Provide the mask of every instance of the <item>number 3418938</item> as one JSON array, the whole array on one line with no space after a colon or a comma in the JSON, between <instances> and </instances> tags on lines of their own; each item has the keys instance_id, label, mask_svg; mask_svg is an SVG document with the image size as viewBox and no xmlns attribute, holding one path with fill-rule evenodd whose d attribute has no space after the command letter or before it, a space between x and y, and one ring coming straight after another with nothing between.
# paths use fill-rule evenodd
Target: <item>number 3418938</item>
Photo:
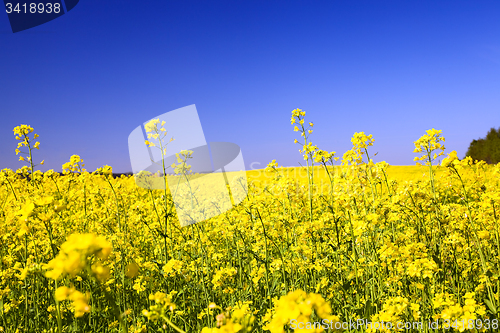
<instances>
[{"instance_id":1,"label":"number 3418938","mask_svg":"<svg viewBox=\"0 0 500 333\"><path fill-rule=\"evenodd\" d=\"M40 14L45 13L49 14L54 13L61 13L61 3L26 3L22 4L18 3L14 5L11 3L6 3L6 11L8 14L15 13L25 13L25 14L29 13L34 14L38 13Z\"/></svg>"}]
</instances>

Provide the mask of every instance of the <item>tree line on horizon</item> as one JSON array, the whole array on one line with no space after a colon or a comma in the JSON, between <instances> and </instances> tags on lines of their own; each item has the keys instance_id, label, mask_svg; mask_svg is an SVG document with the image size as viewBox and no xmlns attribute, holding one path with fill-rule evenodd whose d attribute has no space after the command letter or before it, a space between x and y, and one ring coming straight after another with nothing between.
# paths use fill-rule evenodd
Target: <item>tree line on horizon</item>
<instances>
[{"instance_id":1,"label":"tree line on horizon","mask_svg":"<svg viewBox=\"0 0 500 333\"><path fill-rule=\"evenodd\" d=\"M482 160L489 164L495 164L500 162L500 126L498 129L492 128L489 130L485 138L481 138L477 140L472 140L466 153L466 157L469 156L475 160Z\"/></svg>"}]
</instances>

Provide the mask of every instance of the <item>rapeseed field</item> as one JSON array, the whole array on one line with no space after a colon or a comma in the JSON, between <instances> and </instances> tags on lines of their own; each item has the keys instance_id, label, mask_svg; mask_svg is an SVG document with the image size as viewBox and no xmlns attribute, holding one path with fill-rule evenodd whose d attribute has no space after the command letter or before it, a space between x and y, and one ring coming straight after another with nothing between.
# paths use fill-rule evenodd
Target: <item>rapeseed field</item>
<instances>
[{"instance_id":1,"label":"rapeseed field","mask_svg":"<svg viewBox=\"0 0 500 333\"><path fill-rule=\"evenodd\" d=\"M230 204L243 193L231 192L231 202L222 203L218 197L197 202L202 190L190 185L203 176L190 174L190 151L179 152L175 176L157 177L146 174L113 179L111 166L104 166L93 172L87 172L82 158L75 155L62 166L64 173L37 171L40 144L33 128L24 124L13 129L18 145L15 152L24 166L16 170L3 169L0 173L0 227L1 231L0 332L241 332L391 332L400 331L419 332L498 331L500 303L499 262L500 258L499 221L500 192L499 188L500 164L490 165L467 158L458 160L455 150L446 155L441 131L431 129L415 142L416 166L391 166L384 162L374 163L369 154L375 138L362 132L353 134L352 149L341 155L321 150L311 142L313 123L305 122L305 112L297 108L292 113L291 123L298 136L296 141L304 158L304 168L280 168L275 160L264 170L248 170L244 199L233 208L220 214L222 204ZM203 205L208 220L181 226L174 199L181 194L190 205ZM164 124L152 120L146 128L149 135L146 145L166 151ZM188 194L171 187L167 177L179 177ZM136 185L141 181L164 182L164 189ZM228 177L231 183L240 181L239 177Z\"/></svg>"}]
</instances>

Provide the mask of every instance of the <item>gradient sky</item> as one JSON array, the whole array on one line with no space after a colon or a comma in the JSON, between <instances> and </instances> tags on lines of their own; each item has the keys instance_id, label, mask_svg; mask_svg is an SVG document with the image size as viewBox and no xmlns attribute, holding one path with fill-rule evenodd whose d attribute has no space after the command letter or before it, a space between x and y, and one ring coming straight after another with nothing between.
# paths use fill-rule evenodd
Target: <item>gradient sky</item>
<instances>
[{"instance_id":1,"label":"gradient sky","mask_svg":"<svg viewBox=\"0 0 500 333\"><path fill-rule=\"evenodd\" d=\"M248 169L263 167L273 159L283 166L297 165L302 159L293 140L298 137L290 123L291 110L300 108L307 112L306 120L316 123L311 140L322 149L342 154L351 147L350 139L355 132L372 133L376 141L370 153L379 152L373 160L398 165L414 164L413 142L432 128L443 130L447 151L455 150L463 157L471 140L483 137L491 127L500 128L500 1L242 1L122 1L82 0L71 12L43 25L15 34L11 32L7 14L0 14L0 167L16 169L23 165L15 154L16 142L12 129L19 124L30 124L40 136L40 150L36 152L35 161L46 160L43 170L61 171L61 166L74 154L80 155L91 171L105 164L113 166L115 172L131 171L128 149L128 135L138 125L160 114L192 104L196 105L207 141L234 142L240 146Z\"/></svg>"}]
</instances>

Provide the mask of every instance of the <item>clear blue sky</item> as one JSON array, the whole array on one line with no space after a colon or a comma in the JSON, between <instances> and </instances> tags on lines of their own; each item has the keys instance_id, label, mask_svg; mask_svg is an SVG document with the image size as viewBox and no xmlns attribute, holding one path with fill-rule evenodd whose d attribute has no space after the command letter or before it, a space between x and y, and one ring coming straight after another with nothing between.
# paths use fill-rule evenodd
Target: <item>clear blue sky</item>
<instances>
[{"instance_id":1,"label":"clear blue sky","mask_svg":"<svg viewBox=\"0 0 500 333\"><path fill-rule=\"evenodd\" d=\"M59 18L36 28L13 34L6 14L0 14L0 167L18 169L22 164L15 155L16 141L11 129L20 124L30 124L40 136L41 146L34 159L47 161L42 170L58 170L74 154L81 155L90 171L107 163L117 172L131 171L127 142L129 133L143 122L159 114L192 104L196 105L207 141L227 141L240 144L247 167L263 167L274 158L283 166L297 165L302 161L289 119L293 108L301 108L307 112L307 120L316 123L312 139L320 148L342 154L351 147L350 139L355 132L363 131L376 139L372 153L379 152L375 160L398 165L413 164L413 142L431 128L444 130L447 151L455 150L463 157L470 141L484 136L491 127L500 128L500 2L495 1L197 1L122 1L82 0L73 10Z\"/></svg>"}]
</instances>

